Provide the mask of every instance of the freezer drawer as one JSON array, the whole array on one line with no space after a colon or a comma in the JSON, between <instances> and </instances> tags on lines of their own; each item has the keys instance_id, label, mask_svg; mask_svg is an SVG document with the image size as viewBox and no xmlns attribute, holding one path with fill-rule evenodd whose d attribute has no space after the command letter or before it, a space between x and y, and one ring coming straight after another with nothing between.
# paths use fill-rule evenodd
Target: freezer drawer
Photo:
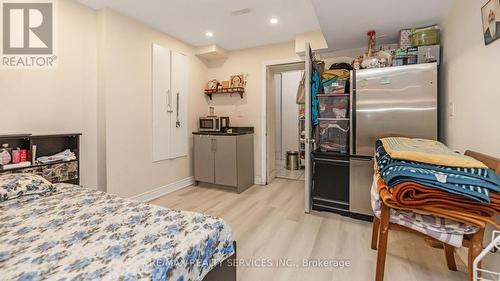
<instances>
[{"instance_id":1,"label":"freezer drawer","mask_svg":"<svg viewBox=\"0 0 500 281\"><path fill-rule=\"evenodd\" d=\"M371 206L371 201L370 190L372 185L373 179L374 168L373 167L374 163L372 158L363 158L351 157L350 162L350 192L349 197L350 201L349 205L351 213L361 214L366 215L373 216L373 212Z\"/></svg>"},{"instance_id":2,"label":"freezer drawer","mask_svg":"<svg viewBox=\"0 0 500 281\"><path fill-rule=\"evenodd\" d=\"M322 211L328 211L348 216L349 212L349 156L332 153L317 152L312 152L313 160L313 177L312 196L313 210Z\"/></svg>"}]
</instances>

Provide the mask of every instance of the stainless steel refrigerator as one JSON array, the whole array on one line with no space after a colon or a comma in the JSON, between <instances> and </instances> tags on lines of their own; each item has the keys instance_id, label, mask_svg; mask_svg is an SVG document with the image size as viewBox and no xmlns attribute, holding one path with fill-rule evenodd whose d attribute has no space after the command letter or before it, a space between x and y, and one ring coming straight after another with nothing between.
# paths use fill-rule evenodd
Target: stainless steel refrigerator
<instances>
[{"instance_id":1,"label":"stainless steel refrigerator","mask_svg":"<svg viewBox=\"0 0 500 281\"><path fill-rule=\"evenodd\" d=\"M373 215L370 202L370 190L373 180L373 162L375 141L380 138L391 136L400 136L418 138L437 139L438 133L438 67L436 63L351 71L350 113L351 119L350 129L350 200L349 204L351 213L367 215Z\"/></svg>"}]
</instances>

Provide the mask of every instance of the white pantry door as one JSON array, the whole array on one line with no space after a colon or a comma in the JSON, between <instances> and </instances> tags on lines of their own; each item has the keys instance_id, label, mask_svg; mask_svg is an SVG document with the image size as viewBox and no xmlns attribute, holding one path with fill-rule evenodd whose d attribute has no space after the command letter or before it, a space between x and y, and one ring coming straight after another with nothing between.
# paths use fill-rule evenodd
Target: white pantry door
<instances>
[{"instance_id":1,"label":"white pantry door","mask_svg":"<svg viewBox=\"0 0 500 281\"><path fill-rule=\"evenodd\" d=\"M152 94L153 140L153 161L155 162L169 159L170 149L170 133L172 109L171 77L171 54L170 50L159 45L153 44L152 51Z\"/></svg>"},{"instance_id":2,"label":"white pantry door","mask_svg":"<svg viewBox=\"0 0 500 281\"><path fill-rule=\"evenodd\" d=\"M188 61L186 55L172 51L171 61L172 67L171 77L172 101L173 112L172 112L170 124L170 159L187 156L188 154L187 105L188 72Z\"/></svg>"}]
</instances>

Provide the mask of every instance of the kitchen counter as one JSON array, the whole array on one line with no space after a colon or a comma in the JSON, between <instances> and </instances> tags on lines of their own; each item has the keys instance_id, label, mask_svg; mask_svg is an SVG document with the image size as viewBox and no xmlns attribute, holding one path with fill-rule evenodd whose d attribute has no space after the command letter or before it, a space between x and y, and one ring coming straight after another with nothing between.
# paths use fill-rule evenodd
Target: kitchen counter
<instances>
[{"instance_id":1,"label":"kitchen counter","mask_svg":"<svg viewBox=\"0 0 500 281\"><path fill-rule=\"evenodd\" d=\"M222 136L237 136L242 135L253 134L254 132L254 128L252 127L231 127L228 129L232 129L232 132L221 131L219 132L203 131L193 132L193 135L203 135Z\"/></svg>"}]
</instances>

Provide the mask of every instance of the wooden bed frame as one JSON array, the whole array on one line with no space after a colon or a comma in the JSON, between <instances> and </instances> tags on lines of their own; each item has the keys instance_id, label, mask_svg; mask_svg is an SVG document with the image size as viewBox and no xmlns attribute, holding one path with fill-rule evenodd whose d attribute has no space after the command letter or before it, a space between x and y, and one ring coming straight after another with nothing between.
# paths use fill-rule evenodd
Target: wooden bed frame
<instances>
[{"instance_id":1,"label":"wooden bed frame","mask_svg":"<svg viewBox=\"0 0 500 281\"><path fill-rule=\"evenodd\" d=\"M385 262L387 250L388 234L390 229L414 233L420 236L424 236L437 244L443 244L447 266L449 270L457 271L457 269L454 254L454 247L450 245L441 242L431 237L424 234L403 226L389 222L390 216L390 208L381 201L382 205L380 220L375 215L373 225L371 247L373 250L377 250L376 281L383 281L384 277ZM483 249L484 227L476 233L471 235L464 235L463 246L468 248L468 280L473 281L473 264L474 260ZM500 173L500 159L495 158L487 155L472 151L466 151L465 155L472 157L480 161L498 173Z\"/></svg>"},{"instance_id":2,"label":"wooden bed frame","mask_svg":"<svg viewBox=\"0 0 500 281\"><path fill-rule=\"evenodd\" d=\"M212 269L205 277L203 281L237 281L237 266L236 268L237 249L236 240L233 244L234 250L234 254Z\"/></svg>"}]
</instances>

